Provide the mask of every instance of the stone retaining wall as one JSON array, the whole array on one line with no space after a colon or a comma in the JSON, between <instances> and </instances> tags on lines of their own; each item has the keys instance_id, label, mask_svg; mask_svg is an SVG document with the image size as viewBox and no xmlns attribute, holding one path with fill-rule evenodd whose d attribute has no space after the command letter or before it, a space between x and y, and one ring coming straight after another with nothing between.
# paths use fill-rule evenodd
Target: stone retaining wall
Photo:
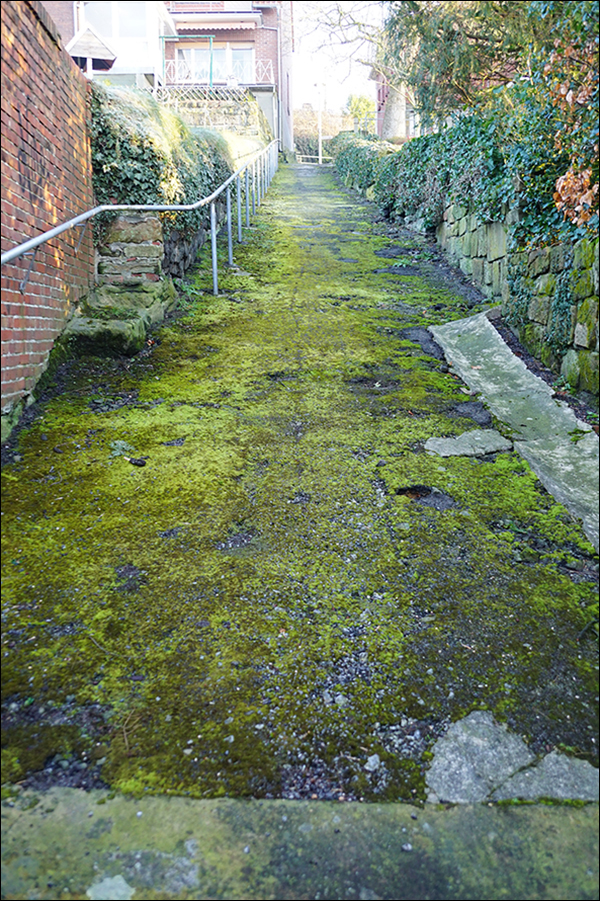
<instances>
[{"instance_id":1,"label":"stone retaining wall","mask_svg":"<svg viewBox=\"0 0 600 901\"><path fill-rule=\"evenodd\" d=\"M489 300L502 305L503 314L525 346L553 370L562 374L571 387L598 394L598 241L583 239L575 243L513 253L507 250L507 234L517 215L514 211L507 211L504 222L482 223L475 215L459 204L452 204L445 210L443 221L436 230L436 239L454 264L460 267L482 291Z\"/></svg>"},{"instance_id":2,"label":"stone retaining wall","mask_svg":"<svg viewBox=\"0 0 600 901\"><path fill-rule=\"evenodd\" d=\"M65 328L61 343L73 352L88 351L121 354L132 354L140 350L146 339L148 329L160 321L174 307L177 297L171 276L182 277L195 261L199 250L209 238L210 232L202 227L190 238L173 229L165 240L161 219L153 213L129 213L117 217L106 229L102 242L96 246L96 284L78 307L77 313ZM217 220L220 224L225 218L225 205L216 203Z\"/></svg>"}]
</instances>

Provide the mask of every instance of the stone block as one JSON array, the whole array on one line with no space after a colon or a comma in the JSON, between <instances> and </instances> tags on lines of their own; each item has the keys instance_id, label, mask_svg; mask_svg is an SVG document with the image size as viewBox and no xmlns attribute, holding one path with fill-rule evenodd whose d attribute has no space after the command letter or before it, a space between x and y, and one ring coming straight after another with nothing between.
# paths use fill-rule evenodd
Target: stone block
<instances>
[{"instance_id":1,"label":"stone block","mask_svg":"<svg viewBox=\"0 0 600 901\"><path fill-rule=\"evenodd\" d=\"M574 245L573 252L573 268L579 270L592 269L596 254L596 250L597 244L591 240L583 238Z\"/></svg>"},{"instance_id":2,"label":"stone block","mask_svg":"<svg viewBox=\"0 0 600 901\"><path fill-rule=\"evenodd\" d=\"M484 264L484 285L491 286L493 282L493 265L485 259Z\"/></svg>"},{"instance_id":3,"label":"stone block","mask_svg":"<svg viewBox=\"0 0 600 901\"><path fill-rule=\"evenodd\" d=\"M525 347L535 356L540 357L545 345L545 340L546 330L545 326L535 322L529 322L519 331L519 338Z\"/></svg>"},{"instance_id":4,"label":"stone block","mask_svg":"<svg viewBox=\"0 0 600 901\"><path fill-rule=\"evenodd\" d=\"M561 273L568 265L568 259L571 251L563 244L559 244L549 248L550 264L550 271L553 273Z\"/></svg>"},{"instance_id":5,"label":"stone block","mask_svg":"<svg viewBox=\"0 0 600 901\"><path fill-rule=\"evenodd\" d=\"M535 250L531 251L528 255L527 270L528 276L535 278L550 271L550 256L548 247Z\"/></svg>"},{"instance_id":6,"label":"stone block","mask_svg":"<svg viewBox=\"0 0 600 901\"><path fill-rule=\"evenodd\" d=\"M552 273L547 273L537 277L534 286L534 293L541 296L553 296L556 290L556 283L557 285L556 276Z\"/></svg>"},{"instance_id":7,"label":"stone block","mask_svg":"<svg viewBox=\"0 0 600 901\"><path fill-rule=\"evenodd\" d=\"M519 222L519 213L517 209L512 209L507 212L505 219L506 228L510 228L515 225Z\"/></svg>"},{"instance_id":8,"label":"stone block","mask_svg":"<svg viewBox=\"0 0 600 901\"><path fill-rule=\"evenodd\" d=\"M472 274L472 267L473 261L469 256L465 256L460 259L459 265L462 272L469 276L473 275Z\"/></svg>"},{"instance_id":9,"label":"stone block","mask_svg":"<svg viewBox=\"0 0 600 901\"><path fill-rule=\"evenodd\" d=\"M464 235L467 231L467 218L463 216L458 222L458 233L460 236Z\"/></svg>"},{"instance_id":10,"label":"stone block","mask_svg":"<svg viewBox=\"0 0 600 901\"><path fill-rule=\"evenodd\" d=\"M492 222L487 227L487 258L489 262L493 262L506 256L506 230L502 223L498 222Z\"/></svg>"},{"instance_id":11,"label":"stone block","mask_svg":"<svg viewBox=\"0 0 600 901\"><path fill-rule=\"evenodd\" d=\"M470 232L473 232L477 230L480 224L479 220L476 214L472 213L467 217L467 227Z\"/></svg>"},{"instance_id":12,"label":"stone block","mask_svg":"<svg viewBox=\"0 0 600 901\"><path fill-rule=\"evenodd\" d=\"M598 300L595 298L588 298L581 303L578 308L577 314L576 335L585 336L585 341L582 341L581 346L593 349L596 349L596 345L598 340Z\"/></svg>"},{"instance_id":13,"label":"stone block","mask_svg":"<svg viewBox=\"0 0 600 901\"><path fill-rule=\"evenodd\" d=\"M599 392L599 355L597 352L585 351L579 351L579 357L580 377L579 384L579 388L590 392L598 396Z\"/></svg>"},{"instance_id":14,"label":"stone block","mask_svg":"<svg viewBox=\"0 0 600 901\"><path fill-rule=\"evenodd\" d=\"M577 388L579 385L580 374L579 357L579 353L573 349L569 349L563 358L561 364L561 374L572 388Z\"/></svg>"},{"instance_id":15,"label":"stone block","mask_svg":"<svg viewBox=\"0 0 600 901\"><path fill-rule=\"evenodd\" d=\"M578 348L589 348L589 342L588 331L585 325L577 323L575 327L574 336L574 345Z\"/></svg>"},{"instance_id":16,"label":"stone block","mask_svg":"<svg viewBox=\"0 0 600 901\"><path fill-rule=\"evenodd\" d=\"M472 277L474 282L478 285L482 285L484 282L484 260L480 258L473 258L472 261Z\"/></svg>"},{"instance_id":17,"label":"stone block","mask_svg":"<svg viewBox=\"0 0 600 901\"><path fill-rule=\"evenodd\" d=\"M531 300L528 309L528 318L532 321L543 325L547 324L550 312L551 302L549 297L537 296Z\"/></svg>"},{"instance_id":18,"label":"stone block","mask_svg":"<svg viewBox=\"0 0 600 901\"><path fill-rule=\"evenodd\" d=\"M452 204L445 209L444 214L444 218L449 225L453 224L455 220L454 213L454 208Z\"/></svg>"},{"instance_id":19,"label":"stone block","mask_svg":"<svg viewBox=\"0 0 600 901\"><path fill-rule=\"evenodd\" d=\"M133 243L138 244L146 242L163 241L162 225L158 216L150 214L132 214L124 216L120 216L106 228L105 244L120 243Z\"/></svg>"},{"instance_id":20,"label":"stone block","mask_svg":"<svg viewBox=\"0 0 600 901\"><path fill-rule=\"evenodd\" d=\"M574 300L583 300L594 296L594 284L592 270L591 269L574 269L571 275L571 292Z\"/></svg>"},{"instance_id":21,"label":"stone block","mask_svg":"<svg viewBox=\"0 0 600 901\"><path fill-rule=\"evenodd\" d=\"M143 347L146 336L146 326L142 317L125 320L117 319L111 320L83 317L76 317L69 322L64 331L63 338L69 348L76 353L85 353L90 351L99 355L132 355L136 353Z\"/></svg>"},{"instance_id":22,"label":"stone block","mask_svg":"<svg viewBox=\"0 0 600 901\"><path fill-rule=\"evenodd\" d=\"M528 253L525 251L515 251L509 255L508 259L511 266L516 269L519 270L519 269L526 270L528 261Z\"/></svg>"},{"instance_id":23,"label":"stone block","mask_svg":"<svg viewBox=\"0 0 600 901\"><path fill-rule=\"evenodd\" d=\"M161 281L150 283L146 281L131 285L104 285L96 287L88 296L84 303L84 311L92 316L99 311L104 315L104 310L115 309L121 309L128 314L132 312L142 315L143 311L154 307L157 301L170 310L176 298L176 293L170 278Z\"/></svg>"},{"instance_id":24,"label":"stone block","mask_svg":"<svg viewBox=\"0 0 600 901\"><path fill-rule=\"evenodd\" d=\"M454 219L459 220L463 218L467 215L467 208L461 205L462 204L455 203L452 208L453 212Z\"/></svg>"},{"instance_id":25,"label":"stone block","mask_svg":"<svg viewBox=\"0 0 600 901\"><path fill-rule=\"evenodd\" d=\"M131 262L125 261L119 266L112 258L109 263L103 263L98 266L97 284L101 285L112 284L118 285L127 284L139 284L148 281L160 281L161 273L160 261L152 262L141 260Z\"/></svg>"},{"instance_id":26,"label":"stone block","mask_svg":"<svg viewBox=\"0 0 600 901\"><path fill-rule=\"evenodd\" d=\"M501 260L496 260L492 265L492 283L493 295L499 297L501 296L502 275L503 269Z\"/></svg>"},{"instance_id":27,"label":"stone block","mask_svg":"<svg viewBox=\"0 0 600 901\"><path fill-rule=\"evenodd\" d=\"M442 222L436 229L436 240L440 247L445 250L447 246L447 235L448 227L446 222Z\"/></svg>"},{"instance_id":28,"label":"stone block","mask_svg":"<svg viewBox=\"0 0 600 901\"><path fill-rule=\"evenodd\" d=\"M162 259L164 252L164 245L160 242L158 243L130 244L132 243L120 245L123 255L128 258Z\"/></svg>"},{"instance_id":29,"label":"stone block","mask_svg":"<svg viewBox=\"0 0 600 901\"><path fill-rule=\"evenodd\" d=\"M487 257L487 227L481 224L477 230L477 256L482 257Z\"/></svg>"},{"instance_id":30,"label":"stone block","mask_svg":"<svg viewBox=\"0 0 600 901\"><path fill-rule=\"evenodd\" d=\"M460 241L457 236L450 236L448 243L448 253L451 258L454 262L460 257L461 253Z\"/></svg>"}]
</instances>

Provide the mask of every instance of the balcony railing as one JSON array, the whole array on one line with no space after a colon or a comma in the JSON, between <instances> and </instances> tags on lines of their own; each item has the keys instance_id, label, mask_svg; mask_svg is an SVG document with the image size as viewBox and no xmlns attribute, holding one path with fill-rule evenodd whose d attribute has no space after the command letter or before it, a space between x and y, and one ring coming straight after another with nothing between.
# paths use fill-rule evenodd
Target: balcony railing
<instances>
[{"instance_id":1,"label":"balcony railing","mask_svg":"<svg viewBox=\"0 0 600 901\"><path fill-rule=\"evenodd\" d=\"M234 62L230 74L215 70L212 74L212 85L240 86L254 84L264 84L271 85L275 84L273 64L271 60L259 60L255 61L254 72L245 62ZM185 60L168 60L165 64L165 84L170 85L211 85L211 74L208 67L194 68Z\"/></svg>"}]
</instances>

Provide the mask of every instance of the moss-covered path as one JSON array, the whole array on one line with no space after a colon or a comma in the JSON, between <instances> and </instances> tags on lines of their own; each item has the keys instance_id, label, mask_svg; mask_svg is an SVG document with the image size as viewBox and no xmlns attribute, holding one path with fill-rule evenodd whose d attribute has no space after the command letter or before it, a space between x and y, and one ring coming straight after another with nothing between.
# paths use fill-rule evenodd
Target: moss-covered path
<instances>
[{"instance_id":1,"label":"moss-covered path","mask_svg":"<svg viewBox=\"0 0 600 901\"><path fill-rule=\"evenodd\" d=\"M422 327L467 315L468 303L434 262L426 242L373 221L372 209L341 190L329 172L300 166L281 169L218 298L211 297L207 268L194 276L187 313L163 326L156 345L134 361L83 360L71 365L64 387L21 435L17 459L3 469L4 633L4 720L3 781L29 779L29 786L106 784L123 791L260 797L423 800L430 747L451 723L474 710L489 709L541 755L555 747L595 760L597 674L590 605L594 603L593 550L567 512L546 493L526 464L509 450L480 457L439 458L423 451L428 437L457 435L489 424L486 412L448 369Z\"/></svg>"}]
</instances>

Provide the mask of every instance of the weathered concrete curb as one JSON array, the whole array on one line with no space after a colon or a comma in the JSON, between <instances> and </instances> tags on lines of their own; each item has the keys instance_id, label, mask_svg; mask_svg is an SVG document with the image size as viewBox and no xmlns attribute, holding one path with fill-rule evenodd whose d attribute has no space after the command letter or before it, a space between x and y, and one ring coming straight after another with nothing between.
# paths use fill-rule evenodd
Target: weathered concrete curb
<instances>
[{"instance_id":1,"label":"weathered concrete curb","mask_svg":"<svg viewBox=\"0 0 600 901\"><path fill-rule=\"evenodd\" d=\"M584 532L598 550L599 544L598 438L589 425L577 419L569 407L554 397L551 387L528 371L523 362L514 355L490 323L484 312L471 317L429 328L436 340L443 348L448 362L472 390L478 392L494 415L509 427L515 440L514 447L528 462L546 489L577 518L582 520Z\"/></svg>"},{"instance_id":2,"label":"weathered concrete curb","mask_svg":"<svg viewBox=\"0 0 600 901\"><path fill-rule=\"evenodd\" d=\"M598 833L596 804L581 808L528 805L516 807L470 805L444 809L430 805L425 811L405 804L341 804L334 802L192 800L179 797L111 798L106 792L56 789L40 796L27 792L2 807L3 841L3 898L164 899L391 899L590 899L598 897Z\"/></svg>"}]
</instances>

